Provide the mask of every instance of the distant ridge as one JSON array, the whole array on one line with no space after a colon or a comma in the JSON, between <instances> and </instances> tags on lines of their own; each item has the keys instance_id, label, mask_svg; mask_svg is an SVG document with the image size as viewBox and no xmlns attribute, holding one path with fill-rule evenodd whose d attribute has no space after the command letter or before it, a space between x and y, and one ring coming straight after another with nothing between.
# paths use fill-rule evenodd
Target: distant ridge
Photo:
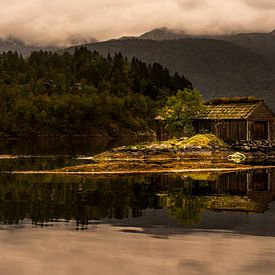
<instances>
[{"instance_id":1,"label":"distant ridge","mask_svg":"<svg viewBox=\"0 0 275 275\"><path fill-rule=\"evenodd\" d=\"M188 37L184 32L175 30L171 30L166 27L161 27L163 28L158 28L151 31L147 32L143 34L138 37L140 39L145 39L161 41L164 40L173 40L180 39Z\"/></svg>"},{"instance_id":2,"label":"distant ridge","mask_svg":"<svg viewBox=\"0 0 275 275\"><path fill-rule=\"evenodd\" d=\"M165 27L157 28L143 34L137 38L141 39L145 39L161 41L166 40L173 40L187 38L200 39L204 38L228 41L229 42L246 47L258 53L271 57L275 59L275 28L273 31L265 33L243 33L228 35L189 35L182 31L176 30L172 30Z\"/></svg>"},{"instance_id":3,"label":"distant ridge","mask_svg":"<svg viewBox=\"0 0 275 275\"><path fill-rule=\"evenodd\" d=\"M11 51L16 51L20 54L25 57L29 55L30 55L31 52L36 51L41 51L39 50L53 52L62 49L61 47L53 46L41 46L29 45L25 44L22 40L11 38L5 39L1 39L0 37L0 53ZM85 41L77 39L71 39L70 44L76 46L85 43ZM89 43L95 43L98 41L95 39L89 39Z\"/></svg>"},{"instance_id":4,"label":"distant ridge","mask_svg":"<svg viewBox=\"0 0 275 275\"><path fill-rule=\"evenodd\" d=\"M55 51L61 48L56 47L43 47L26 45L24 42L16 39L10 39L4 40L6 39L0 39L0 53L5 52L12 51L16 51L24 56L28 56L32 51L37 51L41 50L46 51Z\"/></svg>"}]
</instances>

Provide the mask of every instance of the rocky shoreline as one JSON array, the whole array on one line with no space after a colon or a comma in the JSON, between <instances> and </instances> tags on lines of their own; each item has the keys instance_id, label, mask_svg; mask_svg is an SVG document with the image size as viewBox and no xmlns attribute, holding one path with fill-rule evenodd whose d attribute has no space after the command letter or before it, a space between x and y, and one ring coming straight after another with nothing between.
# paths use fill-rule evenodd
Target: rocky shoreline
<instances>
[{"instance_id":1,"label":"rocky shoreline","mask_svg":"<svg viewBox=\"0 0 275 275\"><path fill-rule=\"evenodd\" d=\"M272 143L266 140L249 141L243 140L239 140L241 141L236 141L232 146L233 149L238 151L251 152L262 152L267 154L271 154L273 150L273 148Z\"/></svg>"}]
</instances>

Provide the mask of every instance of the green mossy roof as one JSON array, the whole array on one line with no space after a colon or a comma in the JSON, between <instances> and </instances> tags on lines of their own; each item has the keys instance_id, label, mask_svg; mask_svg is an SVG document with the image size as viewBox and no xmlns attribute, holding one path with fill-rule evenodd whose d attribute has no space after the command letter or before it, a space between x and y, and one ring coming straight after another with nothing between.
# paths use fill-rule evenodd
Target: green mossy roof
<instances>
[{"instance_id":1,"label":"green mossy roof","mask_svg":"<svg viewBox=\"0 0 275 275\"><path fill-rule=\"evenodd\" d=\"M252 112L259 103L260 102L255 102L253 103L230 103L210 104L206 104L204 110L198 114L195 118L196 119L205 119L214 120L219 119L217 120L230 119L247 119Z\"/></svg>"}]
</instances>

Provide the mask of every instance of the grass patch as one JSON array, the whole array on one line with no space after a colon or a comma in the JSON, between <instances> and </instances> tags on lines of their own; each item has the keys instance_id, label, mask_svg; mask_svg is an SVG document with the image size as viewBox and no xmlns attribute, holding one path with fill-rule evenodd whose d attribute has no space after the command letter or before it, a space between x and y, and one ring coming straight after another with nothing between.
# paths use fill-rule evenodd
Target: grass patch
<instances>
[{"instance_id":1,"label":"grass patch","mask_svg":"<svg viewBox=\"0 0 275 275\"><path fill-rule=\"evenodd\" d=\"M177 142L177 144L185 146L198 146L204 148L204 147L219 148L229 148L229 145L227 144L222 140L216 136L212 134L198 134L194 136L182 141Z\"/></svg>"},{"instance_id":2,"label":"grass patch","mask_svg":"<svg viewBox=\"0 0 275 275\"><path fill-rule=\"evenodd\" d=\"M222 149L220 150L228 149L231 147L222 140L216 136L212 134L197 134L197 135L184 139L185 138L176 139L172 139L164 141L151 143L149 144L144 144L132 146L129 146L128 149L134 148L139 149L190 149L194 148L201 149Z\"/></svg>"}]
</instances>

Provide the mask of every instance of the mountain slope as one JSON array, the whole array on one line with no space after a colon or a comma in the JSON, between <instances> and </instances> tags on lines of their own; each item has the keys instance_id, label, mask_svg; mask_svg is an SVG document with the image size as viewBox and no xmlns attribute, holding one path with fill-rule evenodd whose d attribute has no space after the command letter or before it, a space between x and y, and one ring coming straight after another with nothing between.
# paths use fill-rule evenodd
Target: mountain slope
<instances>
[{"instance_id":1,"label":"mountain slope","mask_svg":"<svg viewBox=\"0 0 275 275\"><path fill-rule=\"evenodd\" d=\"M121 52L130 58L135 56L148 63L158 62L165 66L172 72L178 72L185 75L202 93L206 99L224 96L236 96L253 95L259 97L263 97L275 111L275 100L274 96L275 84L275 66L269 58L243 47L224 41L209 39L192 39L183 39L160 41L134 39L124 40L115 40L93 44L84 45L91 50L96 50L105 55L109 53ZM68 51L75 51L71 47Z\"/></svg>"},{"instance_id":2,"label":"mountain slope","mask_svg":"<svg viewBox=\"0 0 275 275\"><path fill-rule=\"evenodd\" d=\"M173 30L171 30L165 27L161 28L157 28L151 31L147 32L146 32L138 37L139 39L154 40L160 41L165 40L173 40L185 38L187 37L184 33L184 32Z\"/></svg>"},{"instance_id":3,"label":"mountain slope","mask_svg":"<svg viewBox=\"0 0 275 275\"><path fill-rule=\"evenodd\" d=\"M244 33L229 35L203 35L199 36L193 35L186 35L183 31L171 30L165 27L161 28L157 28L145 33L140 36L135 38L144 39L155 40L159 41L168 40L173 40L186 38L203 39L210 39L221 40L233 43L238 45L243 46L256 52L267 56L275 59L275 30L271 32L267 33Z\"/></svg>"},{"instance_id":4,"label":"mountain slope","mask_svg":"<svg viewBox=\"0 0 275 275\"><path fill-rule=\"evenodd\" d=\"M275 59L275 30L270 33L252 33L242 34L227 36L221 36L216 38L219 39L233 43L239 45L246 47L256 52L267 56Z\"/></svg>"}]
</instances>

